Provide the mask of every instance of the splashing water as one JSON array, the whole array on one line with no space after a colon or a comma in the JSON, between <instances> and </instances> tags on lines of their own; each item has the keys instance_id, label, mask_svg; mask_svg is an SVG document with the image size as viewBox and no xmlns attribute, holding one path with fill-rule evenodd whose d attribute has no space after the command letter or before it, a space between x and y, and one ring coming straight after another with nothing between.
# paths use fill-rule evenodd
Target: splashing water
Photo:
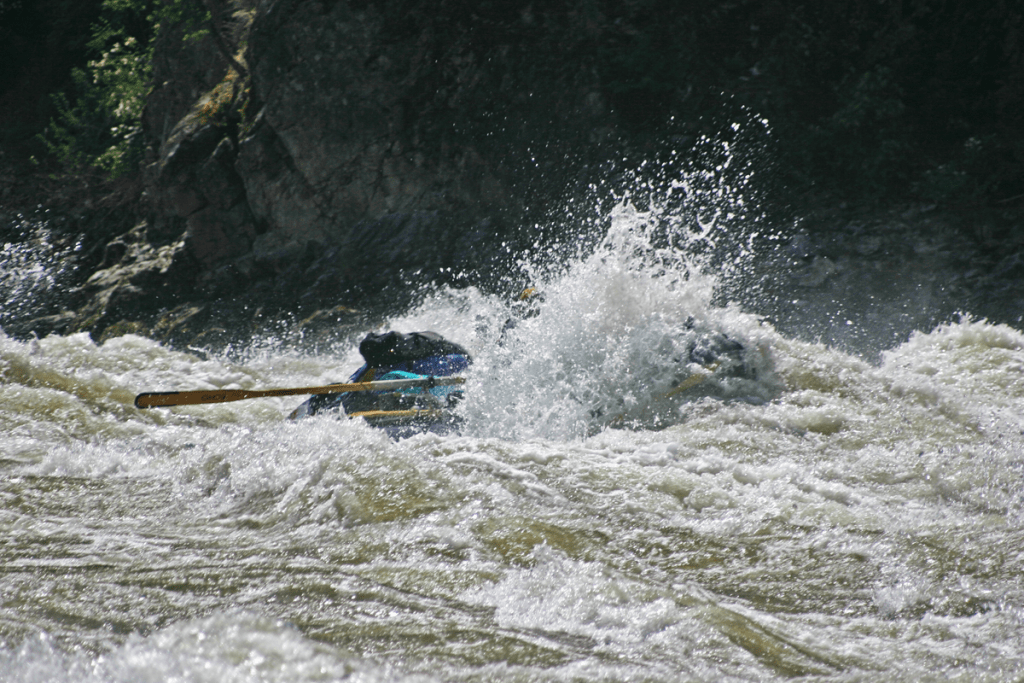
<instances>
[{"instance_id":1,"label":"splashing water","mask_svg":"<svg viewBox=\"0 0 1024 683\"><path fill-rule=\"evenodd\" d=\"M31 221L20 216L16 225L3 227L12 228L25 236L21 239L0 244L0 328L17 320L49 312L48 307L75 274L76 264L67 257L79 247L68 249L59 246L53 242L45 221Z\"/></svg>"},{"instance_id":2,"label":"splashing water","mask_svg":"<svg viewBox=\"0 0 1024 683\"><path fill-rule=\"evenodd\" d=\"M709 233L665 235L665 225L655 211L641 212L626 201L613 209L607 234L591 253L558 269L533 267L531 284L543 294L532 315L518 320L508 305L475 292L445 293L429 300L418 310L393 322L401 330L427 326L469 346L476 357L464 432L513 438L580 438L610 424L652 428L678 423L681 403L703 396L764 402L779 389L771 370L772 328L734 307L712 306L717 278L705 272L688 244L708 242ZM452 307L473 312L461 321L440 303L447 298ZM693 388L680 390L685 382L694 382ZM516 324L510 331L505 323L511 318Z\"/></svg>"},{"instance_id":3,"label":"splashing water","mask_svg":"<svg viewBox=\"0 0 1024 683\"><path fill-rule=\"evenodd\" d=\"M1024 333L967 316L916 334L885 352L877 363L779 333L755 315L716 301L731 268L757 268L748 251L722 257L730 221L694 223L648 202L644 210L624 199L609 214L600 240L570 259L524 267L545 299L507 330L514 307L503 298L473 289L436 291L386 325L403 331L433 329L468 347L475 356L459 435L424 434L396 441L362 422L325 415L289 423L299 397L139 411L131 403L138 391L306 386L344 379L361 361L347 344L311 354L261 338L246 352L200 358L131 335L96 344L83 334L22 342L0 335L0 681L639 680L1012 680L1024 665L1024 515Z\"/></svg>"}]
</instances>

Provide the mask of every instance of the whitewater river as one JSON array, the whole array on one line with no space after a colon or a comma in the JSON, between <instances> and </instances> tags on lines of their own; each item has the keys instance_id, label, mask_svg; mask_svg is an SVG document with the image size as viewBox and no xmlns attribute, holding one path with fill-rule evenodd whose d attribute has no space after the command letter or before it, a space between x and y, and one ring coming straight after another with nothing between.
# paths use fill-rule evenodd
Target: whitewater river
<instances>
[{"instance_id":1,"label":"whitewater river","mask_svg":"<svg viewBox=\"0 0 1024 683\"><path fill-rule=\"evenodd\" d=\"M544 302L497 345L509 303L474 290L438 291L377 329L434 329L474 352L460 434L392 440L364 423L324 416L292 423L285 418L302 397L140 411L132 403L140 391L306 386L344 380L360 363L354 339L314 353L266 337L227 352L189 353L131 335L96 344L84 335L23 341L0 337L0 681L648 681L827 681L1019 681L1024 674L1024 333L1011 327L955 316L861 356L773 327L750 305L731 305L714 296L718 281L687 260L644 240L643 217L621 209L603 243L589 255L535 275ZM726 339L743 346L733 366L694 362L692 348ZM707 378L677 392L688 376Z\"/></svg>"}]
</instances>

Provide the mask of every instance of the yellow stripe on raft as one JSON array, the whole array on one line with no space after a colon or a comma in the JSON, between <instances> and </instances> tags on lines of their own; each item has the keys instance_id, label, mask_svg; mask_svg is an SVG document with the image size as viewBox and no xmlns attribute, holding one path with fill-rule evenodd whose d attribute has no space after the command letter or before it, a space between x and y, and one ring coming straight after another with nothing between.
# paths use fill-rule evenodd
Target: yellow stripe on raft
<instances>
[{"instance_id":1,"label":"yellow stripe on raft","mask_svg":"<svg viewBox=\"0 0 1024 683\"><path fill-rule=\"evenodd\" d=\"M411 409L407 410L376 410L356 412L349 414L350 418L362 417L372 424L377 423L426 420L435 420L442 419L446 417L445 411L428 409Z\"/></svg>"}]
</instances>

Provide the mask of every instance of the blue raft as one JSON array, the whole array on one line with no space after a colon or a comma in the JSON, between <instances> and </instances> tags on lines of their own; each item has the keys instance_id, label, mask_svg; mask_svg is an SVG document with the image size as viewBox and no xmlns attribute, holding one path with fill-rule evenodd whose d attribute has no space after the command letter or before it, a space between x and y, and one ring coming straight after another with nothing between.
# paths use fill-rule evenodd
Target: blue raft
<instances>
[{"instance_id":1,"label":"blue raft","mask_svg":"<svg viewBox=\"0 0 1024 683\"><path fill-rule=\"evenodd\" d=\"M473 360L467 350L432 331L405 334L392 331L382 334L370 334L360 342L360 352L366 362L349 378L349 383L405 379L423 379L425 386L391 391L369 391L314 395L290 414L291 419L299 419L327 412L333 412L352 418L360 418L398 438L426 431L448 434L458 428L458 419L453 410L464 394L459 386L429 386L430 378L454 376L467 370Z\"/></svg>"}]
</instances>

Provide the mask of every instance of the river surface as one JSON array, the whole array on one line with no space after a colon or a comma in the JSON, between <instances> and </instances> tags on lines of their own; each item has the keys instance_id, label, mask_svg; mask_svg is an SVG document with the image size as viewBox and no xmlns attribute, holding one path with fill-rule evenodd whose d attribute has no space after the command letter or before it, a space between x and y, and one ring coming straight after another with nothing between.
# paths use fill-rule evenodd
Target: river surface
<instances>
[{"instance_id":1,"label":"river surface","mask_svg":"<svg viewBox=\"0 0 1024 683\"><path fill-rule=\"evenodd\" d=\"M772 681L1009 681L1024 676L1024 333L1009 326L952 314L927 273L900 285L871 251L843 276L861 284L863 299L842 308L814 263L801 265L802 290L778 294L759 311L756 292L740 303L722 296L724 273L649 235L650 217L623 202L612 212L607 236L590 252L533 273L544 300L498 343L511 307L505 299L475 290L436 290L377 329L436 330L474 352L459 433L394 439L360 421L327 416L287 421L302 396L139 411L132 401L142 391L309 386L344 380L359 363L356 338L313 352L268 335L245 347L193 354L129 334L98 345L84 335L22 341L0 336L0 681L288 681ZM693 357L693 349L726 341L742 346L731 366ZM877 318L848 320L843 313L863 304ZM863 302L885 295L889 316ZM739 253L742 267L757 267L754 253ZM785 309L785 324L761 316Z\"/></svg>"}]
</instances>

